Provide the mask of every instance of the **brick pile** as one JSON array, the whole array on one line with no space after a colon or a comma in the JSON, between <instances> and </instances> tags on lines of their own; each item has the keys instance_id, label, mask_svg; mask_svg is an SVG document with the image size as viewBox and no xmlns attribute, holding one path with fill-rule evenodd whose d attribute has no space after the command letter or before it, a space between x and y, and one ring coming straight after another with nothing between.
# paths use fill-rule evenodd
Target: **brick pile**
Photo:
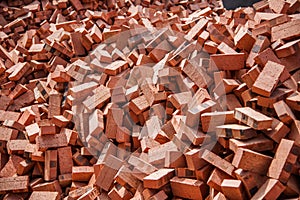
<instances>
[{"instance_id":1,"label":"brick pile","mask_svg":"<svg viewBox=\"0 0 300 200\"><path fill-rule=\"evenodd\" d=\"M300 0L262 0L251 7L225 10L220 1L154 0L108 0L104 1L88 0L18 0L0 2L0 189L1 199L59 200L130 199L134 200L193 199L299 199L300 193L299 175L300 171L300 122L299 117L300 103Z\"/></svg>"}]
</instances>

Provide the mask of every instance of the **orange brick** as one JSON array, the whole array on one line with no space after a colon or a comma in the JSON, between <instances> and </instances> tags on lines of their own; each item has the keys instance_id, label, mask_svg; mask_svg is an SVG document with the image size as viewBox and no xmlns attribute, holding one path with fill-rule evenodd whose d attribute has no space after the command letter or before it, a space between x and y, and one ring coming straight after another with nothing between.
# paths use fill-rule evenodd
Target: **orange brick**
<instances>
[{"instance_id":1,"label":"orange brick","mask_svg":"<svg viewBox=\"0 0 300 200\"><path fill-rule=\"evenodd\" d=\"M244 108L236 108L234 112L234 118L249 126L256 130L262 130L266 129L271 128L272 122L272 118L268 117L267 116L256 111L251 108L247 107L242 107Z\"/></svg>"},{"instance_id":2,"label":"orange brick","mask_svg":"<svg viewBox=\"0 0 300 200\"><path fill-rule=\"evenodd\" d=\"M58 155L58 160L59 170L60 174L67 174L72 173L73 162L72 158L72 154L71 147L62 147L57 149Z\"/></svg>"},{"instance_id":3,"label":"orange brick","mask_svg":"<svg viewBox=\"0 0 300 200\"><path fill-rule=\"evenodd\" d=\"M74 32L70 34L71 43L72 47L73 50L75 55L78 56L85 55L86 53L84 48L80 40L81 38L81 33L79 32Z\"/></svg>"},{"instance_id":4,"label":"orange brick","mask_svg":"<svg viewBox=\"0 0 300 200\"><path fill-rule=\"evenodd\" d=\"M258 137L246 140L240 141L242 140L233 139L229 139L229 149L230 149L235 152L236 152L239 147L242 148L244 148L259 152L271 150L273 149L274 145L272 140L262 135L258 136Z\"/></svg>"},{"instance_id":5,"label":"orange brick","mask_svg":"<svg viewBox=\"0 0 300 200\"><path fill-rule=\"evenodd\" d=\"M108 194L108 196L112 199L120 200L125 199L130 199L134 196L124 187L118 187L118 185L114 187L113 187Z\"/></svg>"},{"instance_id":6,"label":"orange brick","mask_svg":"<svg viewBox=\"0 0 300 200\"><path fill-rule=\"evenodd\" d=\"M65 117L62 115L57 115L53 117L51 121L52 123L58 127L62 128L67 126L69 124L70 120L69 120Z\"/></svg>"},{"instance_id":7,"label":"orange brick","mask_svg":"<svg viewBox=\"0 0 300 200\"><path fill-rule=\"evenodd\" d=\"M17 174L20 175L24 175L28 174L30 170L34 167L35 163L32 161L28 159L26 160L24 160L19 163L17 170Z\"/></svg>"},{"instance_id":8,"label":"orange brick","mask_svg":"<svg viewBox=\"0 0 300 200\"><path fill-rule=\"evenodd\" d=\"M105 103L109 100L111 96L110 91L110 89L102 85L100 86L94 90L93 91L94 95L86 99L83 103L84 107L90 111L92 111L96 108L101 108L104 104Z\"/></svg>"},{"instance_id":9,"label":"orange brick","mask_svg":"<svg viewBox=\"0 0 300 200\"><path fill-rule=\"evenodd\" d=\"M89 181L94 172L94 168L91 166L73 166L72 169L72 180L75 181Z\"/></svg>"},{"instance_id":10,"label":"orange brick","mask_svg":"<svg viewBox=\"0 0 300 200\"><path fill-rule=\"evenodd\" d=\"M192 149L184 154L186 159L187 167L192 170L196 170L201 168L208 164L206 161L201 158L202 153L203 155L204 149Z\"/></svg>"},{"instance_id":11,"label":"orange brick","mask_svg":"<svg viewBox=\"0 0 300 200\"><path fill-rule=\"evenodd\" d=\"M214 153L208 150L205 150L202 156L200 157L209 163L213 165L217 168L221 170L226 173L226 174L230 176L235 177L234 173L234 169L235 169L233 165L229 162L224 159L223 159Z\"/></svg>"},{"instance_id":12,"label":"orange brick","mask_svg":"<svg viewBox=\"0 0 300 200\"><path fill-rule=\"evenodd\" d=\"M218 193L214 196L213 200L226 200L227 199L223 193L220 192Z\"/></svg>"},{"instance_id":13,"label":"orange brick","mask_svg":"<svg viewBox=\"0 0 300 200\"><path fill-rule=\"evenodd\" d=\"M217 49L219 49L217 50L224 54L232 54L237 53L237 52L225 43L223 42L222 42L218 45Z\"/></svg>"},{"instance_id":14,"label":"orange brick","mask_svg":"<svg viewBox=\"0 0 300 200\"><path fill-rule=\"evenodd\" d=\"M9 95L9 96L11 99L15 99L26 92L27 91L28 91L27 87L26 87L22 85L18 84L14 89Z\"/></svg>"},{"instance_id":15,"label":"orange brick","mask_svg":"<svg viewBox=\"0 0 300 200\"><path fill-rule=\"evenodd\" d=\"M300 20L298 19L299 20L295 20L278 25L273 27L272 30L272 37L271 41L273 42L279 39L291 39L296 37L300 35L300 30L299 26Z\"/></svg>"},{"instance_id":16,"label":"orange brick","mask_svg":"<svg viewBox=\"0 0 300 200\"><path fill-rule=\"evenodd\" d=\"M202 168L195 171L196 178L197 180L201 180L205 182L206 184L208 180L210 175L212 172L214 168L212 165L207 165L203 167Z\"/></svg>"},{"instance_id":17,"label":"orange brick","mask_svg":"<svg viewBox=\"0 0 300 200\"><path fill-rule=\"evenodd\" d=\"M282 183L286 183L288 180L291 174L292 167L295 163L297 159L300 148L299 147L294 145L294 141L293 141L286 139L282 139L276 151L274 158L271 163L269 168L268 175L270 178L274 178L281 181Z\"/></svg>"},{"instance_id":18,"label":"orange brick","mask_svg":"<svg viewBox=\"0 0 300 200\"><path fill-rule=\"evenodd\" d=\"M166 54L170 52L172 49L172 47L167 40L165 40L163 41L156 46L149 54L150 57L153 61L158 62L164 58Z\"/></svg>"},{"instance_id":19,"label":"orange brick","mask_svg":"<svg viewBox=\"0 0 300 200\"><path fill-rule=\"evenodd\" d=\"M13 81L18 81L30 68L30 67L29 63L25 62L26 63L21 63L21 62L15 65L11 68L9 69L14 69L12 73L10 74L8 78Z\"/></svg>"},{"instance_id":20,"label":"orange brick","mask_svg":"<svg viewBox=\"0 0 300 200\"><path fill-rule=\"evenodd\" d=\"M232 48L234 47L234 43L230 37L226 37L225 35L220 29L224 27L221 26L220 28L219 26L215 24L212 24L207 27L207 31L210 33L210 37L212 40L213 41L219 44L219 43L223 42L225 43Z\"/></svg>"},{"instance_id":21,"label":"orange brick","mask_svg":"<svg viewBox=\"0 0 300 200\"><path fill-rule=\"evenodd\" d=\"M48 118L52 118L56 115L60 115L61 113L61 105L62 95L58 92L55 90L51 90L49 94L49 105Z\"/></svg>"},{"instance_id":22,"label":"orange brick","mask_svg":"<svg viewBox=\"0 0 300 200\"><path fill-rule=\"evenodd\" d=\"M269 61L265 66L253 85L252 90L254 92L263 96L270 97L275 88L279 82L279 81L283 81L286 80L286 76L288 79L289 74L287 77L286 74L288 72L285 72L285 66Z\"/></svg>"},{"instance_id":23,"label":"orange brick","mask_svg":"<svg viewBox=\"0 0 300 200\"><path fill-rule=\"evenodd\" d=\"M98 189L94 187L92 189L86 192L77 199L80 200L93 200L97 198L98 196L99 198L100 193Z\"/></svg>"},{"instance_id":24,"label":"orange brick","mask_svg":"<svg viewBox=\"0 0 300 200\"><path fill-rule=\"evenodd\" d=\"M255 199L264 199L268 200L277 199L283 191L284 191L285 187L280 181L273 179L268 179L259 189L252 198Z\"/></svg>"},{"instance_id":25,"label":"orange brick","mask_svg":"<svg viewBox=\"0 0 300 200\"><path fill-rule=\"evenodd\" d=\"M0 178L0 191L1 193L13 191L14 192L26 192L28 191L29 181L29 176L16 176L18 177L14 177Z\"/></svg>"},{"instance_id":26,"label":"orange brick","mask_svg":"<svg viewBox=\"0 0 300 200\"><path fill-rule=\"evenodd\" d=\"M263 66L264 66L269 62L281 63L281 61L277 57L274 52L271 48L267 48L261 52L255 57L254 56L255 63L260 65Z\"/></svg>"},{"instance_id":27,"label":"orange brick","mask_svg":"<svg viewBox=\"0 0 300 200\"><path fill-rule=\"evenodd\" d=\"M136 190L140 184L141 183L134 175L132 171L127 167L123 165L119 170L115 177L116 182L117 182L124 187Z\"/></svg>"},{"instance_id":28,"label":"orange brick","mask_svg":"<svg viewBox=\"0 0 300 200\"><path fill-rule=\"evenodd\" d=\"M260 107L261 106L269 108L274 108L274 103L281 100L281 99L285 99L290 95L293 93L291 89L281 88L276 88L273 93L272 93L270 97L266 97L260 96L257 97L257 103Z\"/></svg>"},{"instance_id":29,"label":"orange brick","mask_svg":"<svg viewBox=\"0 0 300 200\"><path fill-rule=\"evenodd\" d=\"M243 186L242 182L240 180L228 179L224 179L222 182L221 186L223 194L228 198L231 199L245 199L245 194L243 190L244 189Z\"/></svg>"},{"instance_id":30,"label":"orange brick","mask_svg":"<svg viewBox=\"0 0 300 200\"><path fill-rule=\"evenodd\" d=\"M217 112L203 113L201 116L201 121L202 129L204 132L208 132L215 131L217 126L224 124L230 124L238 122L236 121L238 120L234 119L234 112L232 111L226 111L222 112Z\"/></svg>"},{"instance_id":31,"label":"orange brick","mask_svg":"<svg viewBox=\"0 0 300 200\"><path fill-rule=\"evenodd\" d=\"M0 111L0 121L11 120L16 121L20 118L21 114L22 113L9 111L1 110Z\"/></svg>"},{"instance_id":32,"label":"orange brick","mask_svg":"<svg viewBox=\"0 0 300 200\"><path fill-rule=\"evenodd\" d=\"M163 167L164 166L165 156L165 152L168 150L174 150L174 151L178 149L175 143L171 141L169 141L159 146L149 149L148 154L148 162L152 165L159 167Z\"/></svg>"},{"instance_id":33,"label":"orange brick","mask_svg":"<svg viewBox=\"0 0 300 200\"><path fill-rule=\"evenodd\" d=\"M238 180L242 181L243 184L246 192L249 198L251 198L264 183L267 179L267 177L248 171L241 169L237 169L235 172L236 176Z\"/></svg>"},{"instance_id":34,"label":"orange brick","mask_svg":"<svg viewBox=\"0 0 300 200\"><path fill-rule=\"evenodd\" d=\"M211 100L208 100L206 101L188 109L186 116L186 125L188 125L190 127L194 127L198 125L199 125L200 117L200 115L207 112L211 112L215 110L217 106L217 104L216 102Z\"/></svg>"},{"instance_id":35,"label":"orange brick","mask_svg":"<svg viewBox=\"0 0 300 200\"><path fill-rule=\"evenodd\" d=\"M100 30L97 25L94 25L91 29L91 30L90 34L92 38L95 42L100 43L102 40L102 35Z\"/></svg>"},{"instance_id":36,"label":"orange brick","mask_svg":"<svg viewBox=\"0 0 300 200\"><path fill-rule=\"evenodd\" d=\"M57 150L47 150L45 153L45 165L44 174L44 178L46 181L55 180L57 177L57 164L58 166L57 159Z\"/></svg>"},{"instance_id":37,"label":"orange brick","mask_svg":"<svg viewBox=\"0 0 300 200\"><path fill-rule=\"evenodd\" d=\"M59 200L60 198L59 193L57 192L40 191L39 191L36 191L32 192L32 193L29 198L29 200L38 200L42 199L55 200Z\"/></svg>"},{"instance_id":38,"label":"orange brick","mask_svg":"<svg viewBox=\"0 0 300 200\"><path fill-rule=\"evenodd\" d=\"M64 147L68 145L68 143L66 135L61 133L62 134L47 135L41 136L37 136L36 139L36 143L38 146L39 150L45 151L45 150L49 148L53 148Z\"/></svg>"},{"instance_id":39,"label":"orange brick","mask_svg":"<svg viewBox=\"0 0 300 200\"><path fill-rule=\"evenodd\" d=\"M74 145L76 144L77 136L78 138L78 133L76 131L65 128L62 128L60 134L66 135L67 139L67 143L70 145Z\"/></svg>"},{"instance_id":40,"label":"orange brick","mask_svg":"<svg viewBox=\"0 0 300 200\"><path fill-rule=\"evenodd\" d=\"M175 171L176 169L175 173L177 177L182 178L188 178L195 179L196 177L195 171L191 170L187 168L176 168Z\"/></svg>"},{"instance_id":41,"label":"orange brick","mask_svg":"<svg viewBox=\"0 0 300 200\"><path fill-rule=\"evenodd\" d=\"M160 144L160 143L149 137L143 137L140 141L141 147L143 152L147 153L149 149L153 148L153 147L161 145Z\"/></svg>"},{"instance_id":42,"label":"orange brick","mask_svg":"<svg viewBox=\"0 0 300 200\"><path fill-rule=\"evenodd\" d=\"M55 180L55 181L40 183L32 187L32 190L35 191L43 191L54 192L58 192L60 194L62 193L62 189L60 185L59 184L58 180Z\"/></svg>"},{"instance_id":43,"label":"orange brick","mask_svg":"<svg viewBox=\"0 0 300 200\"><path fill-rule=\"evenodd\" d=\"M290 95L290 96L286 98L286 102L289 106L292 109L298 111L300 111L299 100L300 102L300 96L299 92L296 92Z\"/></svg>"},{"instance_id":44,"label":"orange brick","mask_svg":"<svg viewBox=\"0 0 300 200\"><path fill-rule=\"evenodd\" d=\"M272 161L272 157L250 150L241 148L238 148L236 152L235 153L232 163L236 168L239 168L263 175L264 175L267 173L269 166L270 165Z\"/></svg>"},{"instance_id":45,"label":"orange brick","mask_svg":"<svg viewBox=\"0 0 300 200\"><path fill-rule=\"evenodd\" d=\"M195 47L196 43L196 41L190 43L186 42L182 43L182 44L174 54L168 61L171 65L171 66L175 66L180 63L183 59L187 57L187 55L193 51Z\"/></svg>"},{"instance_id":46,"label":"orange brick","mask_svg":"<svg viewBox=\"0 0 300 200\"><path fill-rule=\"evenodd\" d=\"M89 94L96 88L97 88L98 84L97 83L92 81L93 82L89 82L78 85L74 87L70 88L70 94L75 98L79 98L79 99L83 97L84 97Z\"/></svg>"},{"instance_id":47,"label":"orange brick","mask_svg":"<svg viewBox=\"0 0 300 200\"><path fill-rule=\"evenodd\" d=\"M100 172L96 178L96 182L95 184L106 191L109 191L110 188L114 180L113 180L118 171L122 164L122 161L115 157L111 155L109 156L108 156L100 171Z\"/></svg>"},{"instance_id":48,"label":"orange brick","mask_svg":"<svg viewBox=\"0 0 300 200\"><path fill-rule=\"evenodd\" d=\"M270 9L276 13L283 13L283 14L287 13L288 10L290 5L289 3L284 1L285 0L270 0L269 3L269 5Z\"/></svg>"},{"instance_id":49,"label":"orange brick","mask_svg":"<svg viewBox=\"0 0 300 200\"><path fill-rule=\"evenodd\" d=\"M159 170L147 176L143 179L144 187L147 188L158 189L165 185L165 184L169 183L170 179L174 176L174 169L159 169Z\"/></svg>"},{"instance_id":50,"label":"orange brick","mask_svg":"<svg viewBox=\"0 0 300 200\"><path fill-rule=\"evenodd\" d=\"M34 112L30 109L26 109L23 113L21 117L19 118L18 122L23 125L25 125L25 126L30 124L34 121L36 116Z\"/></svg>"},{"instance_id":51,"label":"orange brick","mask_svg":"<svg viewBox=\"0 0 300 200\"><path fill-rule=\"evenodd\" d=\"M236 53L234 54L217 54L211 55L211 65L216 67L217 69L222 70L239 70L245 67L245 58L244 53ZM231 62L234 60L236 62Z\"/></svg>"},{"instance_id":52,"label":"orange brick","mask_svg":"<svg viewBox=\"0 0 300 200\"><path fill-rule=\"evenodd\" d=\"M172 191L173 194L178 197L190 199L197 199L202 200L200 199L205 199L208 194L208 186L203 182L202 181L185 178L181 178L175 177L170 180Z\"/></svg>"},{"instance_id":53,"label":"orange brick","mask_svg":"<svg viewBox=\"0 0 300 200\"><path fill-rule=\"evenodd\" d=\"M286 124L289 124L293 122L296 118L294 114L288 105L283 101L279 101L274 104L274 108L276 112L276 113L280 120Z\"/></svg>"},{"instance_id":54,"label":"orange brick","mask_svg":"<svg viewBox=\"0 0 300 200\"><path fill-rule=\"evenodd\" d=\"M186 165L186 161L185 157L183 153L179 151L167 151L165 157L165 163L164 167L168 168L172 168L185 167Z\"/></svg>"},{"instance_id":55,"label":"orange brick","mask_svg":"<svg viewBox=\"0 0 300 200\"><path fill-rule=\"evenodd\" d=\"M267 130L262 132L266 133L264 134L273 140L277 143L278 143L290 132L290 128L288 127L282 122L274 118L273 117L272 130Z\"/></svg>"},{"instance_id":56,"label":"orange brick","mask_svg":"<svg viewBox=\"0 0 300 200\"><path fill-rule=\"evenodd\" d=\"M132 100L129 104L129 108L136 114L140 114L144 111L150 106L145 96L143 95L141 96L140 96Z\"/></svg>"},{"instance_id":57,"label":"orange brick","mask_svg":"<svg viewBox=\"0 0 300 200\"><path fill-rule=\"evenodd\" d=\"M13 156L10 156L8 161L1 170L0 173L0 177L11 177L17 175L17 171L19 166L22 161L24 161L24 159L16 155L11 155Z\"/></svg>"},{"instance_id":58,"label":"orange brick","mask_svg":"<svg viewBox=\"0 0 300 200\"><path fill-rule=\"evenodd\" d=\"M275 49L275 52L279 59L280 58L287 57L295 54L299 45L300 41L299 39L297 40L295 40L287 43Z\"/></svg>"},{"instance_id":59,"label":"orange brick","mask_svg":"<svg viewBox=\"0 0 300 200\"><path fill-rule=\"evenodd\" d=\"M213 91L215 93L219 96L221 96L225 94L227 94L231 92L236 88L240 85L239 84L236 80L232 79L222 79L222 83L221 81L218 85L217 84Z\"/></svg>"},{"instance_id":60,"label":"orange brick","mask_svg":"<svg viewBox=\"0 0 300 200\"><path fill-rule=\"evenodd\" d=\"M9 154L24 154L24 152L26 147L29 143L29 141L27 140L22 140L16 139L18 140L9 140L7 143L7 150Z\"/></svg>"},{"instance_id":61,"label":"orange brick","mask_svg":"<svg viewBox=\"0 0 300 200\"><path fill-rule=\"evenodd\" d=\"M89 133L90 135L98 137L103 131L104 129L104 118L103 114L101 110L96 109L90 116L89 119Z\"/></svg>"},{"instance_id":62,"label":"orange brick","mask_svg":"<svg viewBox=\"0 0 300 200\"><path fill-rule=\"evenodd\" d=\"M1 141L6 141L6 142L8 141L17 139L18 135L18 131L14 129L9 128L2 126L0 126L0 135Z\"/></svg>"},{"instance_id":63,"label":"orange brick","mask_svg":"<svg viewBox=\"0 0 300 200\"><path fill-rule=\"evenodd\" d=\"M54 124L53 124L49 121L41 121L39 122L40 130L39 134L40 136L49 135L55 135L56 133L56 128Z\"/></svg>"},{"instance_id":64,"label":"orange brick","mask_svg":"<svg viewBox=\"0 0 300 200\"><path fill-rule=\"evenodd\" d=\"M212 188L218 191L222 191L221 186L223 180L226 179L232 179L232 177L217 168L215 168L212 172L207 182L207 186L208 185Z\"/></svg>"},{"instance_id":65,"label":"orange brick","mask_svg":"<svg viewBox=\"0 0 300 200\"><path fill-rule=\"evenodd\" d=\"M73 190L69 192L69 193L68 197L76 199L77 198L78 198L89 191L90 191L94 188L93 187L92 185L88 185L81 187Z\"/></svg>"},{"instance_id":66,"label":"orange brick","mask_svg":"<svg viewBox=\"0 0 300 200\"><path fill-rule=\"evenodd\" d=\"M132 165L139 171L143 173L148 175L152 173L157 170L157 168L142 159L132 155L128 160L128 163Z\"/></svg>"},{"instance_id":67,"label":"orange brick","mask_svg":"<svg viewBox=\"0 0 300 200\"><path fill-rule=\"evenodd\" d=\"M68 174L63 174L58 176L58 180L60 185L62 186L60 187L66 187L70 185L71 185L72 181L72 174L70 173Z\"/></svg>"},{"instance_id":68,"label":"orange brick","mask_svg":"<svg viewBox=\"0 0 300 200\"><path fill-rule=\"evenodd\" d=\"M229 138L233 138L243 140L252 138L257 136L257 134L255 130L247 126L236 124L229 124L225 125L217 126L216 132L217 136L222 137Z\"/></svg>"},{"instance_id":69,"label":"orange brick","mask_svg":"<svg viewBox=\"0 0 300 200\"><path fill-rule=\"evenodd\" d=\"M234 39L235 44L239 49L243 50L243 49L249 52L251 49L255 42L255 38L253 37L251 32L247 29L243 27L241 27L235 36Z\"/></svg>"},{"instance_id":70,"label":"orange brick","mask_svg":"<svg viewBox=\"0 0 300 200\"><path fill-rule=\"evenodd\" d=\"M265 50L269 45L270 47L270 42L268 38L266 36L258 35L254 44L252 48L246 61L246 65L250 67L254 66L255 62L254 58L261 52Z\"/></svg>"},{"instance_id":71,"label":"orange brick","mask_svg":"<svg viewBox=\"0 0 300 200\"><path fill-rule=\"evenodd\" d=\"M242 80L247 84L248 88L251 88L259 75L261 71L260 70L257 65L253 67L249 70L249 71L241 76Z\"/></svg>"},{"instance_id":72,"label":"orange brick","mask_svg":"<svg viewBox=\"0 0 300 200\"><path fill-rule=\"evenodd\" d=\"M202 30L204 29L208 22L208 20L204 18L201 18L190 30L186 36L185 34L185 39L189 41L190 41L194 38L199 35Z\"/></svg>"},{"instance_id":73,"label":"orange brick","mask_svg":"<svg viewBox=\"0 0 300 200\"><path fill-rule=\"evenodd\" d=\"M204 51L210 54L216 54L218 50L218 44L212 41L209 40L205 42L203 48Z\"/></svg>"}]
</instances>

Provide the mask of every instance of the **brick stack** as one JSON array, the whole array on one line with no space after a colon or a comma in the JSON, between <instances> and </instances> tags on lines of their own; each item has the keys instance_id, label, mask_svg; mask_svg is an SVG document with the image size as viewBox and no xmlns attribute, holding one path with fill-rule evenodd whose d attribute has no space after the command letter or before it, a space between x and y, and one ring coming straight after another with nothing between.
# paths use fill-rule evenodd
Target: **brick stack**
<instances>
[{"instance_id":1,"label":"brick stack","mask_svg":"<svg viewBox=\"0 0 300 200\"><path fill-rule=\"evenodd\" d=\"M0 3L0 193L2 199L25 199L36 200L79 199L83 200L106 199L266 199L272 200L277 198L298 199L300 195L299 173L300 137L299 104L300 62L300 0L262 0L251 7L225 10L220 1L109 0L105 1L87 0L19 0Z\"/></svg>"}]
</instances>

